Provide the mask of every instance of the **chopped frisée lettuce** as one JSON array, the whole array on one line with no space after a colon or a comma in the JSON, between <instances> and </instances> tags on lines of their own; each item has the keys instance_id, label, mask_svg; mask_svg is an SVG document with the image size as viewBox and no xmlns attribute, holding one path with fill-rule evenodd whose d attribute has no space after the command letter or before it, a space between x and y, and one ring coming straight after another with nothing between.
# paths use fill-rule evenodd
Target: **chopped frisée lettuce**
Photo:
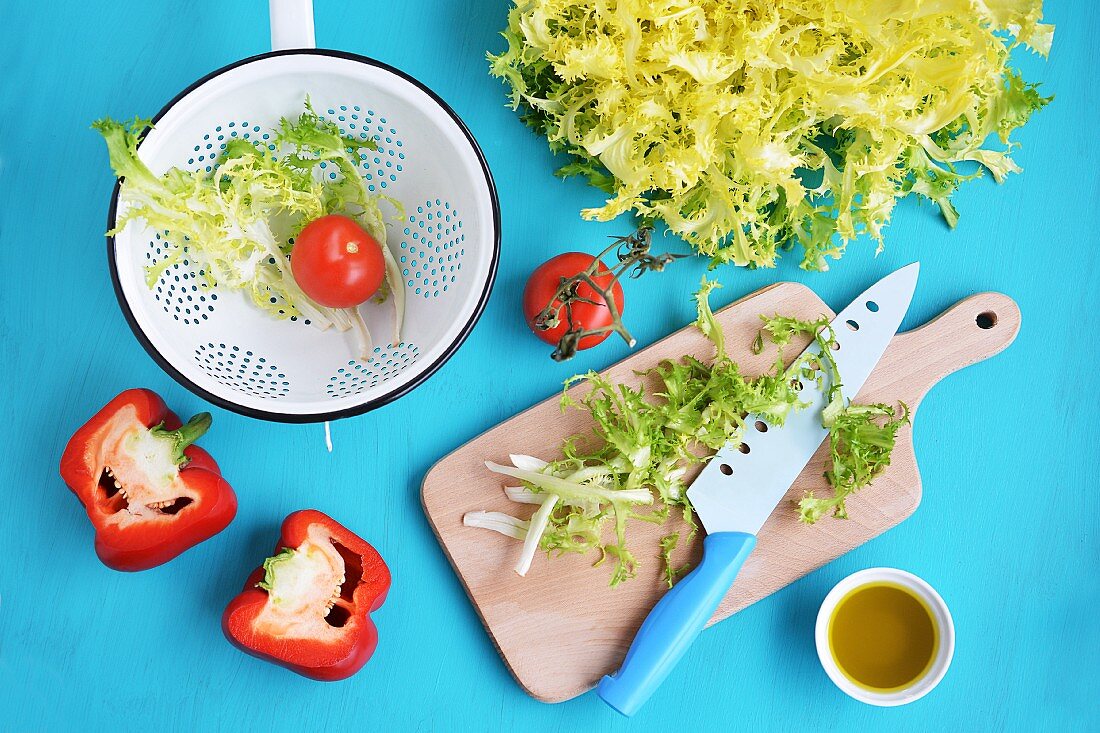
<instances>
[{"instance_id":1,"label":"chopped fris\u00e9e lettuce","mask_svg":"<svg viewBox=\"0 0 1100 733\"><path fill-rule=\"evenodd\" d=\"M698 326L716 349L709 363L692 356L659 364L647 375L658 380L657 390L616 384L593 372L568 380L566 387L581 381L591 388L579 399L565 392L561 406L587 411L594 423L591 434L566 440L560 459L548 462L530 455L510 455L511 466L486 461L489 470L523 482L521 486L505 486L504 492L514 503L538 506L528 521L499 512L468 512L463 519L467 526L490 529L524 542L515 572L526 575L537 548L552 554L598 552L597 564L612 559L611 586L635 576L637 561L626 543L630 519L663 524L675 511L689 523L689 537L697 530L683 478L690 465L701 463L726 443L740 444L750 413L774 426L782 425L790 412L807 406L798 399L797 380L829 380L831 393L822 421L829 430L832 464L825 476L833 490L832 497L804 496L799 507L800 519L809 524L828 514L845 518L844 500L886 469L899 427L907 422L908 411L903 404L901 414L887 405L846 405L839 391L840 380L830 347L835 338L827 319L805 321L779 316L764 319L759 339L761 351L765 339L780 348L772 371L757 377L746 377L725 352L724 334L708 303L708 294L717 285L704 281L697 295ZM797 335L811 336L822 346L821 355L803 355L787 367L781 350ZM672 553L681 537L673 531L659 543L669 586L684 567L673 567ZM603 530L613 528L610 538Z\"/></svg>"},{"instance_id":2,"label":"chopped fris\u00e9e lettuce","mask_svg":"<svg viewBox=\"0 0 1100 733\"><path fill-rule=\"evenodd\" d=\"M883 404L851 404L836 412L828 424L831 467L824 475L833 491L833 496L817 498L812 491L806 493L799 502L800 519L809 525L831 512L836 518L847 518L845 501L848 496L867 484L890 464L890 456L895 444L898 429L909 421L909 408L902 403L900 412L894 407Z\"/></svg>"}]
</instances>

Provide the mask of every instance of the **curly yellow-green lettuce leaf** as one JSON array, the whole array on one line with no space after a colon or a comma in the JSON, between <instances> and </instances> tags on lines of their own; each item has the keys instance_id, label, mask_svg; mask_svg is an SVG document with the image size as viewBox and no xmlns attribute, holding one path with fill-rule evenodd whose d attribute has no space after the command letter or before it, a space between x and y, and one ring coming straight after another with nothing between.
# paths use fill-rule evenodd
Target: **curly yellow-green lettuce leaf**
<instances>
[{"instance_id":1,"label":"curly yellow-green lettuce leaf","mask_svg":"<svg viewBox=\"0 0 1100 733\"><path fill-rule=\"evenodd\" d=\"M584 176L610 195L604 205L583 211L585 217L604 221L632 210L648 221L659 220L713 261L749 266L774 266L778 250L799 243L804 249L803 267L825 270L827 258L839 258L848 242L863 232L880 245L896 200L912 192L934 201L952 227L959 217L949 198L962 182L977 175L957 173L955 164L974 160L1000 180L1019 169L1009 156L1009 134L1049 101L1008 66L1011 49L1021 44L1045 56L1049 50L1054 27L1042 23L1042 0L744 0L518 0L509 15L505 51L490 57L491 73L507 81L512 107L524 109L524 121L547 138L552 150L573 156L558 174ZM985 146L994 133L1005 149Z\"/></svg>"}]
</instances>

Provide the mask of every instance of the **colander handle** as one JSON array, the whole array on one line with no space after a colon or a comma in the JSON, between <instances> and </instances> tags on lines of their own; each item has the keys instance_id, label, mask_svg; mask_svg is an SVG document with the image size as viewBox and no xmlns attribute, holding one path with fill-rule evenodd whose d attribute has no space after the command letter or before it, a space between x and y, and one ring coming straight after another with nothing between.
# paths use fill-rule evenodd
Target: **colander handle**
<instances>
[{"instance_id":1,"label":"colander handle","mask_svg":"<svg viewBox=\"0 0 1100 733\"><path fill-rule=\"evenodd\" d=\"M292 49L316 49L313 6L312 0L269 0L269 8L272 51Z\"/></svg>"}]
</instances>

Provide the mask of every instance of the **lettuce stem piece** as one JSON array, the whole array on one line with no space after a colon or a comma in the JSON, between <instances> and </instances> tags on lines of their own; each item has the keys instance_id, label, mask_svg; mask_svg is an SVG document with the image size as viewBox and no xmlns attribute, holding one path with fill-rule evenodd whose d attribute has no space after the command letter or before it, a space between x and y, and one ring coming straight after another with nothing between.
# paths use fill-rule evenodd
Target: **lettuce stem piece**
<instances>
[{"instance_id":1,"label":"lettuce stem piece","mask_svg":"<svg viewBox=\"0 0 1100 733\"><path fill-rule=\"evenodd\" d=\"M548 524L550 515L561 498L555 494L547 494L539 508L531 518L520 557L515 568L515 572L522 577L526 575L530 567L539 544Z\"/></svg>"},{"instance_id":2,"label":"lettuce stem piece","mask_svg":"<svg viewBox=\"0 0 1100 733\"><path fill-rule=\"evenodd\" d=\"M522 540L526 538L530 523L507 514L499 512L480 511L466 512L462 520L465 526L488 529L518 540Z\"/></svg>"},{"instance_id":3,"label":"lettuce stem piece","mask_svg":"<svg viewBox=\"0 0 1100 733\"><path fill-rule=\"evenodd\" d=\"M356 333L359 349L359 359L364 362L370 360L373 356L373 343L371 335L367 326L357 306L345 309L351 320L352 325Z\"/></svg>"},{"instance_id":4,"label":"lettuce stem piece","mask_svg":"<svg viewBox=\"0 0 1100 733\"><path fill-rule=\"evenodd\" d=\"M541 504L543 500L543 496L525 487L513 487L509 486L504 488L506 496L512 501L517 503L532 504Z\"/></svg>"},{"instance_id":5,"label":"lettuce stem piece","mask_svg":"<svg viewBox=\"0 0 1100 733\"><path fill-rule=\"evenodd\" d=\"M591 485L572 482L550 474L537 473L486 461L484 465L492 471L523 480L546 491L553 492L560 497L579 500L595 499L614 504L622 503L629 504L652 504L653 496L647 489L625 490L610 490Z\"/></svg>"}]
</instances>

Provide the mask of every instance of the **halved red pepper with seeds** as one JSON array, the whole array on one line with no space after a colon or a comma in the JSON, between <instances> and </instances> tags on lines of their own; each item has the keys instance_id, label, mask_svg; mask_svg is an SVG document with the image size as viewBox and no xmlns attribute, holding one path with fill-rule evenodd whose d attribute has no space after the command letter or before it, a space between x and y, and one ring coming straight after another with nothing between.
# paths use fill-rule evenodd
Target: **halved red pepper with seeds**
<instances>
[{"instance_id":1,"label":"halved red pepper with seeds","mask_svg":"<svg viewBox=\"0 0 1100 733\"><path fill-rule=\"evenodd\" d=\"M360 670L373 654L377 644L377 632L370 615L384 603L390 584L390 572L378 552L369 544L325 514L315 510L303 510L290 514L282 523L281 538L274 554L250 575L241 594L230 602L221 621L227 640L247 653L280 665L309 678L328 682L347 678Z\"/></svg>"},{"instance_id":2,"label":"halved red pepper with seeds","mask_svg":"<svg viewBox=\"0 0 1100 733\"><path fill-rule=\"evenodd\" d=\"M224 529L235 518L237 499L211 455L192 443L207 430L211 422L210 413L199 413L184 426L156 393L145 389L130 389L119 394L75 433L65 448L59 468L63 479L83 505L95 530L95 551L104 564L119 571L138 571L160 565Z\"/></svg>"}]
</instances>

